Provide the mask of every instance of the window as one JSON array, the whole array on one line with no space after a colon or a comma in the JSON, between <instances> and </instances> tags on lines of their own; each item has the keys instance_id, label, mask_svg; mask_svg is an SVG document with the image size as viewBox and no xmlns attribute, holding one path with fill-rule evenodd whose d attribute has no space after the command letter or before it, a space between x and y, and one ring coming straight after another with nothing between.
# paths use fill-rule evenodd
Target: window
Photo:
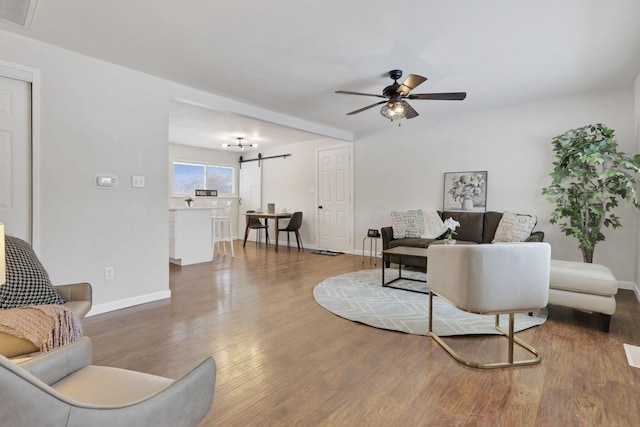
<instances>
[{"instance_id":1,"label":"window","mask_svg":"<svg viewBox=\"0 0 640 427\"><path fill-rule=\"evenodd\" d=\"M219 195L235 194L234 187L235 168L231 167L209 165L188 163L173 162L173 194L181 195L184 194L194 194L196 189L210 189L217 190Z\"/></svg>"}]
</instances>

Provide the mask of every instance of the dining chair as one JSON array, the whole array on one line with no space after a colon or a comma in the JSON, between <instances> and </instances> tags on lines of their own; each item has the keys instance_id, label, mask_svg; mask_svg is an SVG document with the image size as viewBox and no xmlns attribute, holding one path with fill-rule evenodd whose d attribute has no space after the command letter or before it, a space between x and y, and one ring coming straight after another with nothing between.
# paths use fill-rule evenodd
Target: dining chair
<instances>
[{"instance_id":1,"label":"dining chair","mask_svg":"<svg viewBox=\"0 0 640 427\"><path fill-rule=\"evenodd\" d=\"M290 251L290 233L295 233L298 250L304 249L299 232L299 230L302 224L303 212L298 211L293 213L287 226L278 230L278 232L287 232L287 246Z\"/></svg>"},{"instance_id":2,"label":"dining chair","mask_svg":"<svg viewBox=\"0 0 640 427\"><path fill-rule=\"evenodd\" d=\"M270 245L268 230L268 225L266 222L263 224L258 217L249 216L248 219L248 228L251 230L256 230L256 248L260 242L261 230L265 230L266 237L265 240L267 245ZM255 213L255 210L247 210L246 213Z\"/></svg>"},{"instance_id":3,"label":"dining chair","mask_svg":"<svg viewBox=\"0 0 640 427\"><path fill-rule=\"evenodd\" d=\"M212 207L212 240L214 247L214 252L216 247L220 255L220 249L219 245L222 244L223 253L226 257L226 242L229 242L230 250L232 258L234 257L234 251L231 228L231 217L232 201L215 201ZM228 231L227 237L224 236L225 224Z\"/></svg>"}]
</instances>

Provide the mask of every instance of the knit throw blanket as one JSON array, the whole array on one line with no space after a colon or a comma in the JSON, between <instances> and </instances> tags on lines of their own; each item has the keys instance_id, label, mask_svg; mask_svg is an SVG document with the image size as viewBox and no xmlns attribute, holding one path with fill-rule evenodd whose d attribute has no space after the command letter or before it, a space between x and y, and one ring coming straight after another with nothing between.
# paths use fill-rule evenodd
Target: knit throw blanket
<instances>
[{"instance_id":1,"label":"knit throw blanket","mask_svg":"<svg viewBox=\"0 0 640 427\"><path fill-rule=\"evenodd\" d=\"M47 352L53 349L70 343L83 336L81 324L72 311L62 305L52 304L48 305L27 306L3 310L0 310L0 332L30 341L43 352Z\"/></svg>"}]
</instances>

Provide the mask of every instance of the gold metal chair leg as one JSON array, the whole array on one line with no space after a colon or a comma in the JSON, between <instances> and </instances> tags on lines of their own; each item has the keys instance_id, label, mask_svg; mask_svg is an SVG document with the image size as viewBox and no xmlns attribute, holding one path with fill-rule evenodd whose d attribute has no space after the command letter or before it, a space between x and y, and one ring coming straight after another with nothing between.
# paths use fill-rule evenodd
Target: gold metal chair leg
<instances>
[{"instance_id":1,"label":"gold metal chair leg","mask_svg":"<svg viewBox=\"0 0 640 427\"><path fill-rule=\"evenodd\" d=\"M428 331L430 336L448 353L459 362L468 366L477 368L486 369L507 367L531 365L540 363L541 358L538 352L535 348L518 338L514 334L514 313L509 313L509 332L505 331L499 324L499 315L496 315L495 324L495 329L508 339L508 362L475 362L462 357L446 343L443 339L433 332L433 292L429 292L429 314ZM522 360L514 361L514 342L532 354L535 358Z\"/></svg>"}]
</instances>

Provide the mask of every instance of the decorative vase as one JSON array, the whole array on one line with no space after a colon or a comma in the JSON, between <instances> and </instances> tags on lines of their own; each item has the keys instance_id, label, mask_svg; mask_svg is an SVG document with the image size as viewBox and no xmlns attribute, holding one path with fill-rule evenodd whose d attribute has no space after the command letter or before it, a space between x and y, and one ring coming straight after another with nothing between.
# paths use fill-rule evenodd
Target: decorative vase
<instances>
[{"instance_id":1,"label":"decorative vase","mask_svg":"<svg viewBox=\"0 0 640 427\"><path fill-rule=\"evenodd\" d=\"M471 210L474 208L473 199L474 198L469 197L465 197L462 202L462 209L465 210Z\"/></svg>"},{"instance_id":2,"label":"decorative vase","mask_svg":"<svg viewBox=\"0 0 640 427\"><path fill-rule=\"evenodd\" d=\"M445 239L444 242L444 244L448 245L452 245L456 244L456 240L454 239Z\"/></svg>"}]
</instances>

